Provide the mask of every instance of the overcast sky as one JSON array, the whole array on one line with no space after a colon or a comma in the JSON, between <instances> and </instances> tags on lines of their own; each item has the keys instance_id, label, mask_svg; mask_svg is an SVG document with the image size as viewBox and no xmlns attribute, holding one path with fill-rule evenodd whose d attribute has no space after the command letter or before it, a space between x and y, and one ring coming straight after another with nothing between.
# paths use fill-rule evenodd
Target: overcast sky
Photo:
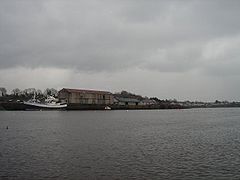
<instances>
[{"instance_id":1,"label":"overcast sky","mask_svg":"<svg viewBox=\"0 0 240 180\"><path fill-rule=\"evenodd\" d=\"M44 0L39 1L33 0L0 0L0 87L6 87L9 91L16 87L23 89L30 87L40 88L53 87L59 89L63 87L107 90L114 92L125 90L146 96L156 96L161 99L198 100L210 101L217 100L240 100L240 1L236 0L169 0L164 1L156 0Z\"/></svg>"}]
</instances>

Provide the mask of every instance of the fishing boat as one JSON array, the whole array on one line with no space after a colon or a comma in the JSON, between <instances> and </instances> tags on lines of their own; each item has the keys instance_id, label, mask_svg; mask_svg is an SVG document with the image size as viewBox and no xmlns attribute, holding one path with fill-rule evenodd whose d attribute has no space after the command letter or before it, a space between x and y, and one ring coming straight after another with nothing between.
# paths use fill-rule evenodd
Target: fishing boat
<instances>
[{"instance_id":1,"label":"fishing boat","mask_svg":"<svg viewBox=\"0 0 240 180\"><path fill-rule=\"evenodd\" d=\"M32 99L28 101L24 101L23 103L25 106L25 110L65 110L67 108L67 104L65 103L57 102L59 101L55 98L51 96L50 96L44 101L46 102L40 102L39 100L35 99L35 97Z\"/></svg>"}]
</instances>

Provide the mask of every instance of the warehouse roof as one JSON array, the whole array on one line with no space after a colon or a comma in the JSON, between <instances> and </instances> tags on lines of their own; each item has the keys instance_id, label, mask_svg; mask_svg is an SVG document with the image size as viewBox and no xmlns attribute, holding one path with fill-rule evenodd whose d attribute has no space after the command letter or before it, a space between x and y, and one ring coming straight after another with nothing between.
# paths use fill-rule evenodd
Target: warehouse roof
<instances>
[{"instance_id":1,"label":"warehouse roof","mask_svg":"<svg viewBox=\"0 0 240 180\"><path fill-rule=\"evenodd\" d=\"M106 91L92 90L80 89L76 89L64 88L61 90L59 91L66 91L72 93L88 93L103 94L112 94L110 92Z\"/></svg>"}]
</instances>

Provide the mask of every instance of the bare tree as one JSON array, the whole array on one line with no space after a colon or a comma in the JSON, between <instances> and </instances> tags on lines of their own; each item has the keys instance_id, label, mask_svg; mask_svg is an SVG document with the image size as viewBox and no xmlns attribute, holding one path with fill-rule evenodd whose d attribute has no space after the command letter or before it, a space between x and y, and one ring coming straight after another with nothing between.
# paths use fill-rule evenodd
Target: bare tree
<instances>
[{"instance_id":1,"label":"bare tree","mask_svg":"<svg viewBox=\"0 0 240 180\"><path fill-rule=\"evenodd\" d=\"M2 87L0 87L0 95L2 96L6 96L7 92L6 88Z\"/></svg>"},{"instance_id":2,"label":"bare tree","mask_svg":"<svg viewBox=\"0 0 240 180\"><path fill-rule=\"evenodd\" d=\"M58 95L58 91L56 89L52 88L51 89L51 95L56 97Z\"/></svg>"},{"instance_id":3,"label":"bare tree","mask_svg":"<svg viewBox=\"0 0 240 180\"><path fill-rule=\"evenodd\" d=\"M23 90L22 94L26 97L25 98L29 99L34 97L35 94L36 96L36 89L34 88L28 88L24 90Z\"/></svg>"},{"instance_id":4,"label":"bare tree","mask_svg":"<svg viewBox=\"0 0 240 180\"><path fill-rule=\"evenodd\" d=\"M36 90L37 95L42 95L43 94L41 90L39 89Z\"/></svg>"},{"instance_id":5,"label":"bare tree","mask_svg":"<svg viewBox=\"0 0 240 180\"><path fill-rule=\"evenodd\" d=\"M48 88L44 91L44 95L47 96L55 96L56 97L58 93L58 91L56 89L52 88Z\"/></svg>"},{"instance_id":6,"label":"bare tree","mask_svg":"<svg viewBox=\"0 0 240 180\"><path fill-rule=\"evenodd\" d=\"M18 88L16 88L12 90L12 94L16 96L20 95L21 94L21 90Z\"/></svg>"}]
</instances>

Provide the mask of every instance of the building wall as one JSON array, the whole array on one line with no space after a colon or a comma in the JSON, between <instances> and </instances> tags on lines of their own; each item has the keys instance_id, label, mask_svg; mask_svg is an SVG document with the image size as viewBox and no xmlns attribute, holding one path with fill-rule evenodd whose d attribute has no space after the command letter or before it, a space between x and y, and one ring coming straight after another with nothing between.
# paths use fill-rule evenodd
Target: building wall
<instances>
[{"instance_id":1,"label":"building wall","mask_svg":"<svg viewBox=\"0 0 240 180\"><path fill-rule=\"evenodd\" d=\"M68 92L62 90L60 91L59 91L58 95L58 99L63 102L68 102L69 97L68 96Z\"/></svg>"},{"instance_id":2,"label":"building wall","mask_svg":"<svg viewBox=\"0 0 240 180\"><path fill-rule=\"evenodd\" d=\"M62 101L66 101L67 103L82 104L113 104L113 95L109 93L92 93L84 92L86 93L74 92L68 92L63 90L59 92L59 99Z\"/></svg>"}]
</instances>

